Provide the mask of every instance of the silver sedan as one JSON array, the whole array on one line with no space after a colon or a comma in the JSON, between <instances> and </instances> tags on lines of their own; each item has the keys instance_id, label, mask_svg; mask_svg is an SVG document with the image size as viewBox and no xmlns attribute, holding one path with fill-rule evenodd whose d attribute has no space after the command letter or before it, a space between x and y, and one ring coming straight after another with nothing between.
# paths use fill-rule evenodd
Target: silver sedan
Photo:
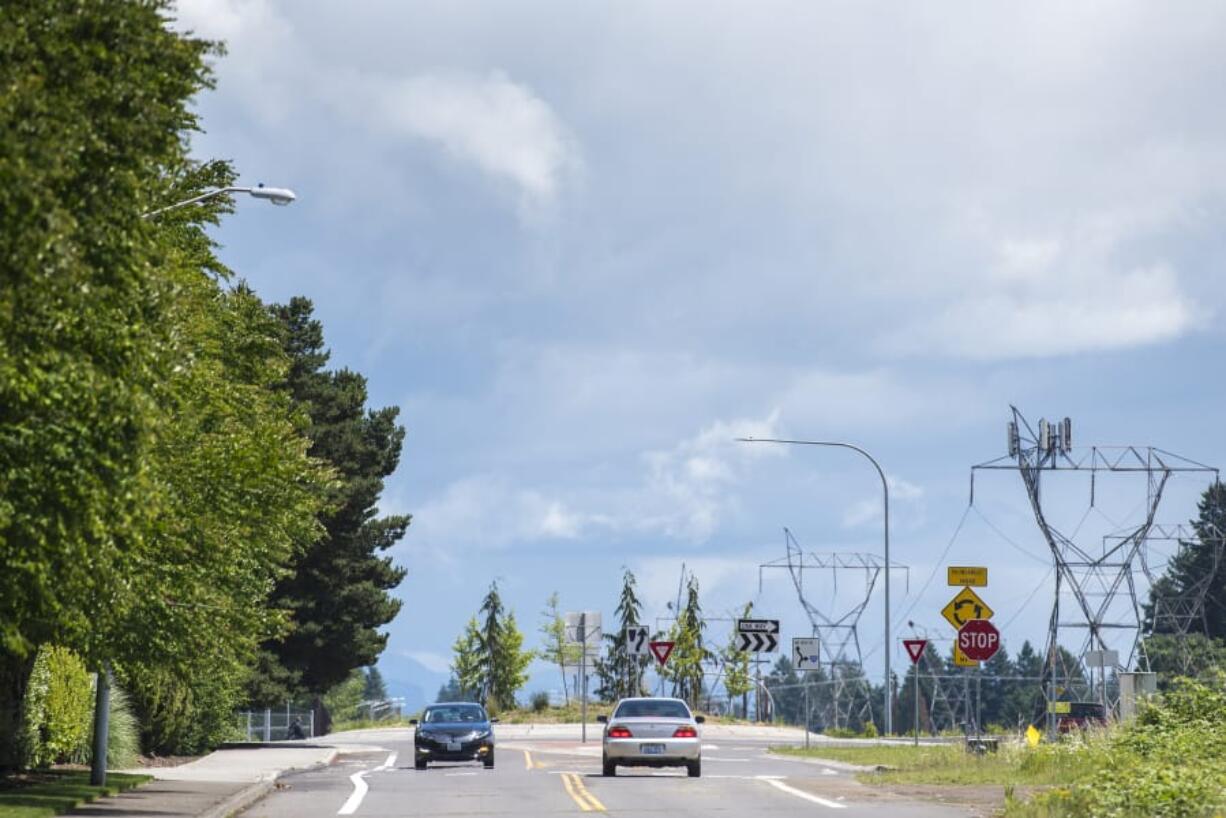
<instances>
[{"instance_id":1,"label":"silver sedan","mask_svg":"<svg viewBox=\"0 0 1226 818\"><path fill-rule=\"evenodd\" d=\"M604 723L602 767L603 776L615 776L617 766L641 766L652 767L685 766L690 777L701 776L701 742L698 725L704 722L703 716L694 716L684 700L671 698L628 698L619 701L611 717L600 716L597 720Z\"/></svg>"}]
</instances>

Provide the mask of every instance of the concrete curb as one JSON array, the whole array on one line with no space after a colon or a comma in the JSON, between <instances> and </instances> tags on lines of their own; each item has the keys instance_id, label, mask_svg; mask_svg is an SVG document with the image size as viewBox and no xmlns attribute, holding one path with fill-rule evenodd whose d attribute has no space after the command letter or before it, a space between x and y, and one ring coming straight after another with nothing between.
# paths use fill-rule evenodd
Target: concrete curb
<instances>
[{"instance_id":1,"label":"concrete curb","mask_svg":"<svg viewBox=\"0 0 1226 818\"><path fill-rule=\"evenodd\" d=\"M233 794L218 804L199 814L195 818L228 818L254 805L275 789L278 781L283 777L291 774L311 771L329 766L339 754L338 750L334 749L327 759L303 768L292 768L278 772L273 778L253 783Z\"/></svg>"},{"instance_id":2,"label":"concrete curb","mask_svg":"<svg viewBox=\"0 0 1226 818\"><path fill-rule=\"evenodd\" d=\"M258 782L248 786L227 798L219 804L198 815L197 818L227 818L253 805L264 797L275 788L276 780Z\"/></svg>"}]
</instances>

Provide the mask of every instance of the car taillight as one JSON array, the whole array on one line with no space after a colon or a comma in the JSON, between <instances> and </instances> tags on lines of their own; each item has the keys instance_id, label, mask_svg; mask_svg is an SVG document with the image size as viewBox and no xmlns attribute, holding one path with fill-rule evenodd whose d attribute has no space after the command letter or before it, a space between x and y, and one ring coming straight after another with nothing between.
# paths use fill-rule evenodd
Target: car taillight
<instances>
[{"instance_id":1,"label":"car taillight","mask_svg":"<svg viewBox=\"0 0 1226 818\"><path fill-rule=\"evenodd\" d=\"M614 726L609 729L608 734L608 738L631 738L632 734L630 730L623 726Z\"/></svg>"},{"instance_id":2,"label":"car taillight","mask_svg":"<svg viewBox=\"0 0 1226 818\"><path fill-rule=\"evenodd\" d=\"M692 727L688 726L681 726L676 729L673 735L674 738L697 738L697 731Z\"/></svg>"}]
</instances>

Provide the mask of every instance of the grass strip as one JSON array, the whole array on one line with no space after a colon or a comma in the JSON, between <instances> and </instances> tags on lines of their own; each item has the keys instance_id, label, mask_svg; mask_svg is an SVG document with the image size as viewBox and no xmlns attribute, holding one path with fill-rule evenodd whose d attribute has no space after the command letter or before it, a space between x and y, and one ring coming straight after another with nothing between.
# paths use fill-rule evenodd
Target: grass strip
<instances>
[{"instance_id":1,"label":"grass strip","mask_svg":"<svg viewBox=\"0 0 1226 818\"><path fill-rule=\"evenodd\" d=\"M882 745L822 747L818 748L772 747L772 752L790 756L829 760L884 769L860 773L856 776L862 783L879 785L894 784L924 784L964 786L987 785L1050 786L1068 785L1085 779L1093 771L1093 760L1075 753L1039 751L1016 745L1003 745L998 752L979 755L967 752L961 744L945 745Z\"/></svg>"},{"instance_id":2,"label":"grass strip","mask_svg":"<svg viewBox=\"0 0 1226 818\"><path fill-rule=\"evenodd\" d=\"M89 784L89 772L76 770L32 773L0 779L0 818L42 818L61 814L79 805L103 796L114 795L134 788L152 780L151 776L108 773L106 787L96 787Z\"/></svg>"}]
</instances>

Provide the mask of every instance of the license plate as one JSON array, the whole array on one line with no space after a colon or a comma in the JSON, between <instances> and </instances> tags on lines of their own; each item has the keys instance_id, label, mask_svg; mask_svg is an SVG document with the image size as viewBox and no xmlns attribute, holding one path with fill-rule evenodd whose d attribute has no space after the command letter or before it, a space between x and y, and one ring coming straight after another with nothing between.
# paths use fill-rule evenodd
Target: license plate
<instances>
[{"instance_id":1,"label":"license plate","mask_svg":"<svg viewBox=\"0 0 1226 818\"><path fill-rule=\"evenodd\" d=\"M448 751L453 752L459 752L462 748L462 742L448 742L446 746Z\"/></svg>"},{"instance_id":2,"label":"license plate","mask_svg":"<svg viewBox=\"0 0 1226 818\"><path fill-rule=\"evenodd\" d=\"M665 745L661 744L640 744L640 752L644 755L660 755L664 753L665 749Z\"/></svg>"}]
</instances>

